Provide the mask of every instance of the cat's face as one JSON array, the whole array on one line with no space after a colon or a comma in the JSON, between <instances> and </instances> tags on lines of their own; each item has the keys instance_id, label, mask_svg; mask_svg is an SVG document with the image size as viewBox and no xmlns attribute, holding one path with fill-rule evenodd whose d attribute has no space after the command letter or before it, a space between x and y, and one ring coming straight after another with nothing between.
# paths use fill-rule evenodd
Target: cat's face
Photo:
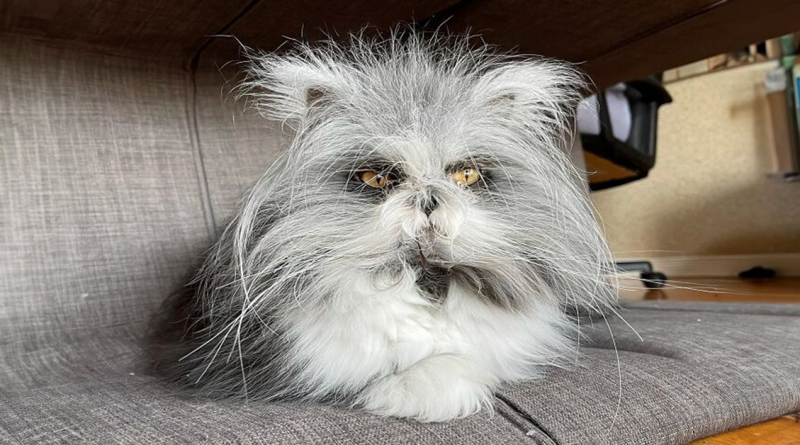
<instances>
[{"instance_id":1,"label":"cat's face","mask_svg":"<svg viewBox=\"0 0 800 445\"><path fill-rule=\"evenodd\" d=\"M508 307L533 298L568 305L582 292L596 294L608 265L607 251L565 148L567 112L577 99L578 78L572 70L551 62L490 58L465 60L412 41L403 48L390 48L368 54L336 53L306 49L291 57L256 58L249 87L262 97L269 117L281 119L293 128L294 140L251 196L261 208L251 212L261 230L256 244L272 266L312 276L321 293L332 292L353 268L376 275L416 273L422 290L446 296L448 280L459 280L495 303Z\"/></svg>"}]
</instances>

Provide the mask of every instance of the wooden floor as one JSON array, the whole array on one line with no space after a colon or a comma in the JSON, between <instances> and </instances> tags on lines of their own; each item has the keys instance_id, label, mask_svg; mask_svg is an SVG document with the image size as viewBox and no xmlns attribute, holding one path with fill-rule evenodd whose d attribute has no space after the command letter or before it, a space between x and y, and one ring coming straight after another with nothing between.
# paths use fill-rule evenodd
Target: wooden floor
<instances>
[{"instance_id":1,"label":"wooden floor","mask_svg":"<svg viewBox=\"0 0 800 445\"><path fill-rule=\"evenodd\" d=\"M668 284L663 289L655 290L646 290L637 279L624 279L620 282L622 298L638 300L667 300L723 302L760 303L800 303L800 278L745 280L730 278L670 278Z\"/></svg>"},{"instance_id":2,"label":"wooden floor","mask_svg":"<svg viewBox=\"0 0 800 445\"><path fill-rule=\"evenodd\" d=\"M800 444L800 423L797 416L785 416L761 423L693 442L693 445L751 445L755 444L762 445L796 445Z\"/></svg>"},{"instance_id":3,"label":"wooden floor","mask_svg":"<svg viewBox=\"0 0 800 445\"><path fill-rule=\"evenodd\" d=\"M800 303L800 279L774 279L752 280L706 278L670 278L670 282L661 290L647 290L636 280L621 280L621 298L640 300L675 300L690 301L758 303ZM800 445L800 423L797 415L791 415L775 419L693 442L694 445Z\"/></svg>"}]
</instances>

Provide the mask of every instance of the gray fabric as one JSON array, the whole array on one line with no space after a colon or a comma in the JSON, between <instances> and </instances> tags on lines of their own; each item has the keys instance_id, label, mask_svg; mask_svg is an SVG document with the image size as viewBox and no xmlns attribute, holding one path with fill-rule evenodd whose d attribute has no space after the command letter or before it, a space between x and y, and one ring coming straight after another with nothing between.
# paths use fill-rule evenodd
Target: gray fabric
<instances>
[{"instance_id":1,"label":"gray fabric","mask_svg":"<svg viewBox=\"0 0 800 445\"><path fill-rule=\"evenodd\" d=\"M367 25L376 29L385 29L400 21L410 23L427 19L455 4L459 0L397 0L390 2L360 0L344 3L309 0L294 1L212 0L180 1L148 0L3 0L0 4L0 34L14 34L65 42L118 54L138 54L153 58L157 57L176 66L189 60L209 36L231 33L252 47L271 50L285 42L286 37L320 40L326 33L356 31ZM240 49L237 45L231 44L211 52L221 64L236 57Z\"/></svg>"},{"instance_id":2,"label":"gray fabric","mask_svg":"<svg viewBox=\"0 0 800 445\"><path fill-rule=\"evenodd\" d=\"M796 340L800 335L800 317L636 309L623 314L644 339L640 341L620 320L610 322L619 350L622 390L620 402L616 354L604 323L596 320L594 328L586 326L587 338L578 368L570 370L551 370L545 380L504 386L498 394L522 412L516 413L498 400L499 415L483 414L452 423L428 425L390 419L381 419L359 412L311 404L215 402L185 399L147 375L134 335L53 342L45 353L34 351L11 362L27 372L30 382L23 385L5 381L0 390L0 435L26 443L68 442L111 443L277 443L295 444L440 443L677 444L800 409L800 348ZM535 436L525 436L528 430L537 430Z\"/></svg>"},{"instance_id":3,"label":"gray fabric","mask_svg":"<svg viewBox=\"0 0 800 445\"><path fill-rule=\"evenodd\" d=\"M196 106L198 127L198 139L208 186L208 191L215 224L218 231L222 229L242 195L258 180L277 157L280 149L289 140L279 123L269 122L252 109L245 110L245 100L236 101L232 86L236 85L236 68L230 66L222 70L212 67L203 68L196 76L197 88Z\"/></svg>"},{"instance_id":4,"label":"gray fabric","mask_svg":"<svg viewBox=\"0 0 800 445\"><path fill-rule=\"evenodd\" d=\"M415 422L379 418L362 412L311 404L289 403L246 403L226 401L191 400L184 398L148 375L136 339L131 338L90 338L78 344L53 342L53 351L63 351L63 355L36 353L37 367L27 367L36 387L3 384L0 388L0 438L11 439L26 444L55 443L122 444L186 444L209 443L266 444L399 444L420 443L443 444L531 443L523 431L508 420L503 412L493 416L487 413L452 423L426 425ZM71 357L76 363L64 362L63 357Z\"/></svg>"},{"instance_id":5,"label":"gray fabric","mask_svg":"<svg viewBox=\"0 0 800 445\"><path fill-rule=\"evenodd\" d=\"M2 368L2 361L35 350L48 351L50 339L65 337L75 340L98 333L126 332L132 324L140 329L156 305L181 282L190 265L209 241L209 232L203 215L196 168L186 120L186 75L182 71L139 60L91 54L4 36L0 48L0 255L0 380L24 381L25 377L11 375Z\"/></svg>"},{"instance_id":6,"label":"gray fabric","mask_svg":"<svg viewBox=\"0 0 800 445\"><path fill-rule=\"evenodd\" d=\"M207 36L215 34L234 18L248 4L249 0L201 0L189 2L180 2L157 0L58 0L4 0L0 6L0 33L24 35L52 40L73 42L83 46L92 46L116 53L126 53L137 52L150 58L161 57L176 67L190 57Z\"/></svg>"},{"instance_id":7,"label":"gray fabric","mask_svg":"<svg viewBox=\"0 0 800 445\"><path fill-rule=\"evenodd\" d=\"M449 423L428 425L393 419L382 419L360 412L323 406L292 403L255 404L189 401L165 393L159 388L136 381L136 377L121 377L32 391L26 394L8 397L12 410L4 410L3 427L7 434L23 443L160 444L234 443L239 444L433 444L531 444L522 431L514 429L502 416L482 415Z\"/></svg>"},{"instance_id":8,"label":"gray fabric","mask_svg":"<svg viewBox=\"0 0 800 445\"><path fill-rule=\"evenodd\" d=\"M560 444L682 444L689 441L800 410L800 317L788 315L757 315L738 312L685 310L686 303L661 302L659 309L632 309L623 311L622 315L641 336L642 340L620 320L609 320L619 354L618 362L608 327L602 320L594 320L594 326L584 329L587 335L580 366L573 370L553 370L546 380L507 386L500 392L528 413ZM757 314L773 306L767 305L744 305Z\"/></svg>"}]
</instances>

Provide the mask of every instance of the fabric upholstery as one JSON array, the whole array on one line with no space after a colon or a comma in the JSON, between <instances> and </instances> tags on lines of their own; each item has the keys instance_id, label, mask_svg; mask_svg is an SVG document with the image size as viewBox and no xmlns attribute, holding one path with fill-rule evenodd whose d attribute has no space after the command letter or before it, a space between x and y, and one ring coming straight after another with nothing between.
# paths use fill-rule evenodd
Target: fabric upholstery
<instances>
[{"instance_id":1,"label":"fabric upholstery","mask_svg":"<svg viewBox=\"0 0 800 445\"><path fill-rule=\"evenodd\" d=\"M620 320L608 319L619 350L619 369L607 327L600 319L587 327L583 355L575 370L551 370L544 380L503 386L499 391L498 411L494 416L486 413L455 422L429 425L393 419L381 419L361 412L311 404L289 403L252 403L188 400L148 375L136 336L56 341L51 347L63 355L31 353L28 360L17 360L13 365L28 373L28 384L5 380L0 390L0 435L26 443L202 443L275 443L292 444L325 443L344 444L391 443L677 444L800 409L800 344L800 316L737 314L680 310L683 303L671 303L666 310L630 309L622 314L643 338L643 342ZM765 308L761 305L748 305L753 313Z\"/></svg>"},{"instance_id":2,"label":"fabric upholstery","mask_svg":"<svg viewBox=\"0 0 800 445\"><path fill-rule=\"evenodd\" d=\"M250 0L198 0L190 2L167 2L159 0L140 0L136 1L114 0L4 0L0 8L0 33L10 33L62 41L71 41L83 46L93 46L117 53L137 52L152 57L159 57L176 65L183 61L181 57L188 58L208 36L218 32L225 24L237 16Z\"/></svg>"},{"instance_id":3,"label":"fabric upholstery","mask_svg":"<svg viewBox=\"0 0 800 445\"><path fill-rule=\"evenodd\" d=\"M312 404L288 403L251 403L186 399L147 374L139 344L133 336L127 339L101 338L53 344L55 350L63 351L64 355L38 354L37 366L22 368L31 374L32 385L21 386L0 377L0 444L4 439L26 444L60 443L119 444L312 444L408 444L419 443L442 444L531 444L525 433L508 421L502 412L492 415L488 413L452 423L425 425L416 422L378 418L362 412ZM73 364L65 363L64 357L71 357Z\"/></svg>"},{"instance_id":4,"label":"fabric upholstery","mask_svg":"<svg viewBox=\"0 0 800 445\"><path fill-rule=\"evenodd\" d=\"M77 339L95 332L123 332L131 323L141 328L155 306L179 284L211 235L202 208L198 179L186 116L187 76L182 71L136 59L92 54L5 36L0 44L0 246L0 360L31 350L48 349L48 339L65 336Z\"/></svg>"},{"instance_id":5,"label":"fabric upholstery","mask_svg":"<svg viewBox=\"0 0 800 445\"><path fill-rule=\"evenodd\" d=\"M456 4L459 0L397 0L390 2L378 2L366 0L349 1L345 3L304 0L288 2L276 0L204 0L182 1L146 0L4 0L0 5L0 33L24 35L32 37L71 43L108 52L145 55L178 66L192 57L211 36L231 34L251 46L267 50L274 49L284 42L285 37L319 39L329 32L357 31L369 23L373 27L385 29L400 21L411 23L416 20L422 23L432 16ZM222 64L236 57L239 47L235 45L220 48L215 58Z\"/></svg>"},{"instance_id":6,"label":"fabric upholstery","mask_svg":"<svg viewBox=\"0 0 800 445\"><path fill-rule=\"evenodd\" d=\"M196 108L198 139L206 177L211 208L217 231L222 229L239 200L262 175L277 157L282 146L288 142L287 134L279 123L267 121L252 109L246 109L245 100L236 100L236 92L232 90L236 83L237 72L234 66L221 70L210 66L202 69L196 75L197 89Z\"/></svg>"},{"instance_id":7,"label":"fabric upholstery","mask_svg":"<svg viewBox=\"0 0 800 445\"><path fill-rule=\"evenodd\" d=\"M708 304L704 311L692 303L661 302L658 309L632 308L623 311L622 315L633 329L621 321L609 318L610 328L600 319L584 330L588 337L577 370L553 370L545 380L507 386L500 392L530 414L560 444L602 443L615 444L681 444L719 432L777 417L800 409L800 319L793 305L734 305L736 310L726 311L727 304ZM779 314L778 309L786 309L788 315Z\"/></svg>"},{"instance_id":8,"label":"fabric upholstery","mask_svg":"<svg viewBox=\"0 0 800 445\"><path fill-rule=\"evenodd\" d=\"M349 32L358 32L364 30L367 35L380 31L384 31L398 24L415 24L417 29L431 24L431 20L441 14L446 18L451 16L453 7L463 3L459 0L396 0L389 2L381 2L370 0L351 0L341 3L334 1L321 2L314 0L297 0L290 2L275 0L259 0L250 10L231 26L229 32L247 45L264 50L272 51L285 44L287 38L300 38L312 42L331 36L344 36ZM219 45L205 52L210 58L222 64L236 58L239 51L238 45Z\"/></svg>"}]
</instances>

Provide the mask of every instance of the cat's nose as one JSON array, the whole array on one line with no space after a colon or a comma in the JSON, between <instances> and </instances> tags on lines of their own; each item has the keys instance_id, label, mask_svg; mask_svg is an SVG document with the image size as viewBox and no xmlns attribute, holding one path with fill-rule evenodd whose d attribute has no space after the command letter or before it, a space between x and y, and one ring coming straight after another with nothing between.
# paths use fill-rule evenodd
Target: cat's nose
<instances>
[{"instance_id":1,"label":"cat's nose","mask_svg":"<svg viewBox=\"0 0 800 445\"><path fill-rule=\"evenodd\" d=\"M430 217L431 213L436 209L439 203L437 197L431 194L429 194L419 200L419 205L421 209L427 217Z\"/></svg>"}]
</instances>

